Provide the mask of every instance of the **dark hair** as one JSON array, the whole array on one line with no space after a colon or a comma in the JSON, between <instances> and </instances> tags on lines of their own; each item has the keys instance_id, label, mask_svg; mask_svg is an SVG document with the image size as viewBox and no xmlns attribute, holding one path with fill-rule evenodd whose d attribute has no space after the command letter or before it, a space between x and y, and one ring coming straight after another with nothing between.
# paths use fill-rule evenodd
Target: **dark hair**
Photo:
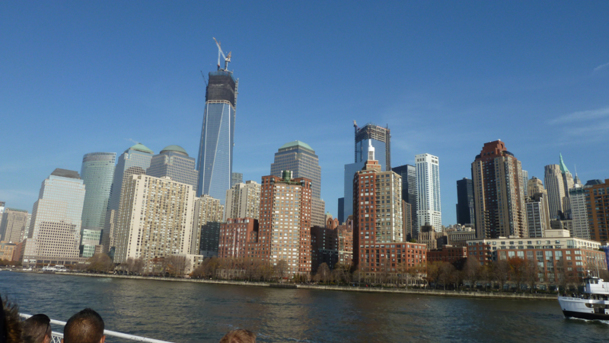
<instances>
[{"instance_id":1,"label":"dark hair","mask_svg":"<svg viewBox=\"0 0 609 343\"><path fill-rule=\"evenodd\" d=\"M104 335L104 324L103 320L99 314L90 308L86 308L72 316L67 322L64 328L64 343L99 343Z\"/></svg>"},{"instance_id":2,"label":"dark hair","mask_svg":"<svg viewBox=\"0 0 609 343\"><path fill-rule=\"evenodd\" d=\"M22 328L22 339L24 343L39 343L43 342L45 337L48 336L50 337L52 332L50 324L50 319L47 315L43 314L37 314L30 317L24 321Z\"/></svg>"},{"instance_id":3,"label":"dark hair","mask_svg":"<svg viewBox=\"0 0 609 343\"><path fill-rule=\"evenodd\" d=\"M9 302L5 297L4 299L0 299L0 342L18 343L21 342L21 321L19 317L19 311L18 306L14 303Z\"/></svg>"},{"instance_id":4,"label":"dark hair","mask_svg":"<svg viewBox=\"0 0 609 343\"><path fill-rule=\"evenodd\" d=\"M251 331L243 329L238 329L228 332L220 341L220 343L256 343L256 335Z\"/></svg>"}]
</instances>

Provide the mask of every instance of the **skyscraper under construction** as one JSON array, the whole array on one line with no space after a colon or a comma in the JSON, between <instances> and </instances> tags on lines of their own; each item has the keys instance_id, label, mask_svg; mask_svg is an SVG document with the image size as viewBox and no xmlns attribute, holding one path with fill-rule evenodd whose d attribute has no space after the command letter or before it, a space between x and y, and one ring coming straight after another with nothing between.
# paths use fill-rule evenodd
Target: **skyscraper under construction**
<instances>
[{"instance_id":1,"label":"skyscraper under construction","mask_svg":"<svg viewBox=\"0 0 609 343\"><path fill-rule=\"evenodd\" d=\"M231 53L225 56L217 41L219 51L218 70L210 73L206 90L206 99L197 165L199 176L197 196L207 194L219 200L224 204L227 190L231 188L232 171L236 104L238 91L238 81L227 68L230 61ZM220 68L220 56L224 57L225 64L224 68Z\"/></svg>"}]
</instances>

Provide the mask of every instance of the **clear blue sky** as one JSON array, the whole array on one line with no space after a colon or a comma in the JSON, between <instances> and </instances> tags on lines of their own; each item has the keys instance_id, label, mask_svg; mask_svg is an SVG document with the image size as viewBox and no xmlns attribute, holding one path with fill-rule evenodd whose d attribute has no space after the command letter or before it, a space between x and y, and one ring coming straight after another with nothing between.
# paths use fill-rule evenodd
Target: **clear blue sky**
<instances>
[{"instance_id":1,"label":"clear blue sky","mask_svg":"<svg viewBox=\"0 0 609 343\"><path fill-rule=\"evenodd\" d=\"M197 155L203 112L205 86L200 73L215 70L217 52L212 36L221 41L224 49L233 52L232 69L240 80L235 140L234 170L255 181L269 173L274 154L282 144L301 139L316 149L322 169L322 196L330 213L337 215L337 198L343 195L343 165L353 161L353 120L388 125L392 132L392 164L412 164L416 153L430 153L440 157L443 223L455 223L456 180L471 176L471 163L485 142L501 138L531 176L543 177L543 165L557 163L560 151L571 171L576 167L581 180L609 178L609 19L609 1L454 1L386 2L204 1L182 2L129 1L1 1L0 12L0 201L7 201L7 206L31 211L42 181L57 167L80 171L83 154L100 151L121 153L138 140L156 152L171 144L182 145L192 157Z\"/></svg>"}]
</instances>

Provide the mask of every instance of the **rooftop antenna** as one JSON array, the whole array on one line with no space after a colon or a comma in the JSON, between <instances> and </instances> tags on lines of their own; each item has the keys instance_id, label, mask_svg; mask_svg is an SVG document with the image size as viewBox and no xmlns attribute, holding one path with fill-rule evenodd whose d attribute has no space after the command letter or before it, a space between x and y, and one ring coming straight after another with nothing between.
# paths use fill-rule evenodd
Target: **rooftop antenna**
<instances>
[{"instance_id":1,"label":"rooftop antenna","mask_svg":"<svg viewBox=\"0 0 609 343\"><path fill-rule=\"evenodd\" d=\"M225 55L221 48L221 44L214 38L216 37L212 37L214 40L218 48L218 59L217 66L218 70L222 70L226 71L228 67L228 63L231 62L231 56L232 52L229 52L228 55ZM224 64L224 69L221 69L220 66L220 59L221 55L224 59L225 65Z\"/></svg>"}]
</instances>

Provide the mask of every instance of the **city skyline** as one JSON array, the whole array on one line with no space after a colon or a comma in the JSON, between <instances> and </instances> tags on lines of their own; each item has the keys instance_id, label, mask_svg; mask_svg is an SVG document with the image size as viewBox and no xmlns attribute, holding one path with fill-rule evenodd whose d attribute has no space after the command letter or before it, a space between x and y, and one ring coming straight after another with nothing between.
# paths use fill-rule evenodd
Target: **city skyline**
<instances>
[{"instance_id":1,"label":"city skyline","mask_svg":"<svg viewBox=\"0 0 609 343\"><path fill-rule=\"evenodd\" d=\"M259 182L267 172L277 146L295 139L314 144L325 182L321 192L328 211L337 216L337 199L342 196L343 167L352 161L352 120L392 128L391 165L414 164L414 155L427 152L442 159L441 182L444 225L455 223L456 181L470 175L471 156L478 152L481 144L502 138L532 177L543 178L545 165L557 163L560 152L583 181L608 178L609 170L595 158L596 144L605 142L608 124L609 50L605 44L609 27L603 15L609 7L606 3L569 4L549 12L542 4L459 4L449 9L436 3L420 4L389 3L384 9L365 4L349 10L331 25L311 5L283 3L274 10L286 13L280 20L264 13L269 7L246 4L234 5L233 27L222 27L222 18L210 18L207 24L194 14L220 10L210 4L141 7L130 3L119 13L93 3L70 6L39 2L35 13L16 3L0 3L0 27L6 34L6 52L1 57L0 112L4 114L5 144L16 142L21 148L3 152L0 168L0 199L10 207L31 211L41 182L56 168L79 170L81 156L95 151L122 152L137 141L157 151L168 144L178 143L193 155L199 144L205 85L199 74L215 70L216 47L211 39L214 35L234 52L230 68L240 79L239 115L235 127L234 171L244 173L244 179ZM293 129L277 120L288 107L290 118L307 118L307 124ZM98 29L97 22L117 22L116 30ZM328 13L344 11L340 4L329 4ZM269 23L248 19L256 12ZM124 14L142 10L138 19ZM288 21L281 33L272 29ZM509 118L496 126L497 117ZM379 69L384 66L391 70L386 74ZM341 55L336 64L327 62ZM158 16L177 20L157 20ZM570 21L568 31L563 20Z\"/></svg>"}]
</instances>

